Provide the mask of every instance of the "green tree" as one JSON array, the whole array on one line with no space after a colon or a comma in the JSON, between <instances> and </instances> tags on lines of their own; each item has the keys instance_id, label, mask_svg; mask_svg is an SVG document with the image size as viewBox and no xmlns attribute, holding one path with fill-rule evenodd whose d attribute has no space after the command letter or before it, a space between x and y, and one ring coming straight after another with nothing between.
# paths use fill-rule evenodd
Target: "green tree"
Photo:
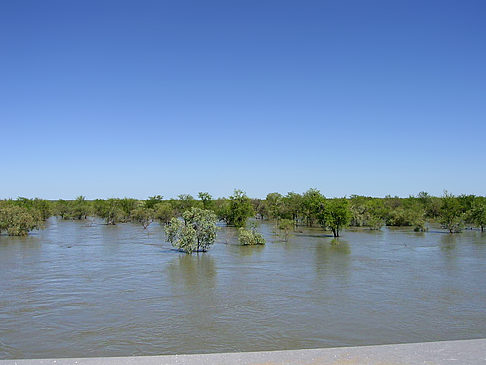
<instances>
[{"instance_id":1,"label":"green tree","mask_svg":"<svg viewBox=\"0 0 486 365\"><path fill-rule=\"evenodd\" d=\"M26 236L31 231L35 229L41 229L43 221L40 212L37 210L15 205L9 205L0 207L0 232L5 230L9 236Z\"/></svg>"},{"instance_id":2,"label":"green tree","mask_svg":"<svg viewBox=\"0 0 486 365\"><path fill-rule=\"evenodd\" d=\"M400 197L396 196L393 197L389 195L386 195L384 199L384 203L386 207L390 210L396 209L402 205L402 200Z\"/></svg>"},{"instance_id":3,"label":"green tree","mask_svg":"<svg viewBox=\"0 0 486 365\"><path fill-rule=\"evenodd\" d=\"M79 220L86 219L87 217L90 213L90 206L88 200L87 202L84 196L78 196L70 205L69 214L70 218Z\"/></svg>"},{"instance_id":4,"label":"green tree","mask_svg":"<svg viewBox=\"0 0 486 365\"><path fill-rule=\"evenodd\" d=\"M351 218L351 214L348 201L344 198L339 199L332 199L326 200L325 204L322 205L321 210L318 216L319 222L324 229L330 229L333 233L333 237L339 237L339 234L342 228L346 227L350 222Z\"/></svg>"},{"instance_id":5,"label":"green tree","mask_svg":"<svg viewBox=\"0 0 486 365\"><path fill-rule=\"evenodd\" d=\"M414 227L416 231L425 231L425 213L420 205L415 207L399 207L389 212L387 218L386 222L387 226L410 226Z\"/></svg>"},{"instance_id":6,"label":"green tree","mask_svg":"<svg viewBox=\"0 0 486 365\"><path fill-rule=\"evenodd\" d=\"M384 224L387 211L383 202L381 199L376 199L372 198L367 200L365 204L365 226L369 227L372 230L379 230Z\"/></svg>"},{"instance_id":7,"label":"green tree","mask_svg":"<svg viewBox=\"0 0 486 365\"><path fill-rule=\"evenodd\" d=\"M159 195L155 195L148 198L145 202L145 207L150 209L154 209L156 205L162 202L163 200L163 196Z\"/></svg>"},{"instance_id":8,"label":"green tree","mask_svg":"<svg viewBox=\"0 0 486 365\"><path fill-rule=\"evenodd\" d=\"M116 204L121 211L121 217L119 218L121 222L127 222L130 220L131 216L131 212L137 207L139 203L136 199L128 198L124 197L126 198L120 199L116 199Z\"/></svg>"},{"instance_id":9,"label":"green tree","mask_svg":"<svg viewBox=\"0 0 486 365\"><path fill-rule=\"evenodd\" d=\"M68 201L61 199L60 199L56 202L55 207L55 209L56 215L61 217L61 219L71 219L71 210L72 212L71 206Z\"/></svg>"},{"instance_id":10,"label":"green tree","mask_svg":"<svg viewBox=\"0 0 486 365\"><path fill-rule=\"evenodd\" d=\"M471 210L476 199L476 195L471 195L461 194L456 198L459 202L462 208L463 213L468 214Z\"/></svg>"},{"instance_id":11,"label":"green tree","mask_svg":"<svg viewBox=\"0 0 486 365\"><path fill-rule=\"evenodd\" d=\"M295 227L295 221L290 219L281 219L278 224L278 228L284 241L286 242L290 239L289 238Z\"/></svg>"},{"instance_id":12,"label":"green tree","mask_svg":"<svg viewBox=\"0 0 486 365\"><path fill-rule=\"evenodd\" d=\"M267 194L265 201L266 201L267 211L268 217L271 219L279 219L280 217L281 212L283 203L283 198L281 194L276 192L272 193Z\"/></svg>"},{"instance_id":13,"label":"green tree","mask_svg":"<svg viewBox=\"0 0 486 365\"><path fill-rule=\"evenodd\" d=\"M424 207L425 210L427 206L430 202L431 198L430 194L424 191L422 191L418 193L417 198L421 203Z\"/></svg>"},{"instance_id":14,"label":"green tree","mask_svg":"<svg viewBox=\"0 0 486 365\"><path fill-rule=\"evenodd\" d=\"M175 210L170 202L164 202L156 204L154 210L155 210L154 215L155 219L157 219L161 224L165 224L169 223L172 218L176 217L176 213Z\"/></svg>"},{"instance_id":15,"label":"green tree","mask_svg":"<svg viewBox=\"0 0 486 365\"><path fill-rule=\"evenodd\" d=\"M358 227L368 227L372 230L379 230L384 225L387 214L387 208L386 208L383 200L369 197L353 195L349 201L349 206L351 213L351 218L350 225Z\"/></svg>"},{"instance_id":16,"label":"green tree","mask_svg":"<svg viewBox=\"0 0 486 365\"><path fill-rule=\"evenodd\" d=\"M478 197L474 200L470 213L470 219L473 224L480 228L481 232L484 232L484 229L486 225L486 198L484 197Z\"/></svg>"},{"instance_id":17,"label":"green tree","mask_svg":"<svg viewBox=\"0 0 486 365\"><path fill-rule=\"evenodd\" d=\"M7 204L14 205L20 207L25 208L31 211L36 211L35 214L39 214L43 221L47 220L52 214L52 209L51 205L49 201L37 198L30 199L23 197L19 197L14 201L9 199Z\"/></svg>"},{"instance_id":18,"label":"green tree","mask_svg":"<svg viewBox=\"0 0 486 365\"><path fill-rule=\"evenodd\" d=\"M216 237L217 225L216 227L217 218L214 212L194 207L185 211L182 215L182 220L176 218L172 218L169 224L165 226L165 231L168 241L176 248L189 254L193 252L207 251L212 244L214 244Z\"/></svg>"},{"instance_id":19,"label":"green tree","mask_svg":"<svg viewBox=\"0 0 486 365\"><path fill-rule=\"evenodd\" d=\"M250 200L243 191L239 190L235 190L233 195L229 199L229 204L227 208L227 212L226 221L229 225L233 225L237 227L244 227L248 218L254 215L253 207Z\"/></svg>"},{"instance_id":20,"label":"green tree","mask_svg":"<svg viewBox=\"0 0 486 365\"><path fill-rule=\"evenodd\" d=\"M202 203L203 207L203 209L210 210L214 209L213 208L213 204L212 197L208 192L199 192L198 195L199 198Z\"/></svg>"},{"instance_id":21,"label":"green tree","mask_svg":"<svg viewBox=\"0 0 486 365\"><path fill-rule=\"evenodd\" d=\"M252 199L252 205L256 215L257 219L262 219L268 218L269 214L268 213L268 209L267 204L265 200L257 199Z\"/></svg>"},{"instance_id":22,"label":"green tree","mask_svg":"<svg viewBox=\"0 0 486 365\"><path fill-rule=\"evenodd\" d=\"M445 228L451 233L456 233L461 231L463 227L464 223L463 207L458 199L453 195L445 191L442 197L442 205L441 205L439 218L442 225Z\"/></svg>"},{"instance_id":23,"label":"green tree","mask_svg":"<svg viewBox=\"0 0 486 365\"><path fill-rule=\"evenodd\" d=\"M182 215L184 211L188 210L197 205L196 203L197 203L193 196L189 194L180 194L179 196L178 194L178 199L172 201L173 205L176 210L178 215Z\"/></svg>"},{"instance_id":24,"label":"green tree","mask_svg":"<svg viewBox=\"0 0 486 365\"><path fill-rule=\"evenodd\" d=\"M441 198L437 197L431 197L430 203L427 208L426 213L426 217L433 219L437 219L439 217L440 213L441 202Z\"/></svg>"},{"instance_id":25,"label":"green tree","mask_svg":"<svg viewBox=\"0 0 486 365\"><path fill-rule=\"evenodd\" d=\"M145 206L141 206L139 207L134 209L131 213L131 217L134 222L140 223L143 227L145 229L153 222L155 213L153 208L146 208Z\"/></svg>"},{"instance_id":26,"label":"green tree","mask_svg":"<svg viewBox=\"0 0 486 365\"><path fill-rule=\"evenodd\" d=\"M361 227L366 225L367 202L371 199L364 196L355 195L351 195L350 200L350 209L352 217L349 225L357 227Z\"/></svg>"},{"instance_id":27,"label":"green tree","mask_svg":"<svg viewBox=\"0 0 486 365\"><path fill-rule=\"evenodd\" d=\"M36 198L32 200L32 205L33 209L36 209L40 214L42 220L44 221L48 219L52 214L53 211L51 203L49 201L37 198Z\"/></svg>"},{"instance_id":28,"label":"green tree","mask_svg":"<svg viewBox=\"0 0 486 365\"><path fill-rule=\"evenodd\" d=\"M230 204L228 199L224 198L219 198L213 201L213 209L217 216L219 220L226 222L228 224L230 217L229 219L230 213Z\"/></svg>"},{"instance_id":29,"label":"green tree","mask_svg":"<svg viewBox=\"0 0 486 365\"><path fill-rule=\"evenodd\" d=\"M302 210L303 216L305 221L308 226L312 226L319 219L319 215L321 211L322 206L325 201L325 197L321 194L319 190L315 189L310 189L304 193L302 199Z\"/></svg>"},{"instance_id":30,"label":"green tree","mask_svg":"<svg viewBox=\"0 0 486 365\"><path fill-rule=\"evenodd\" d=\"M290 192L285 196L283 198L283 211L282 218L291 219L297 224L302 213L302 199L303 201L302 195L294 192Z\"/></svg>"},{"instance_id":31,"label":"green tree","mask_svg":"<svg viewBox=\"0 0 486 365\"><path fill-rule=\"evenodd\" d=\"M97 199L94 203L96 215L106 220L106 224L113 225L123 220L125 216L125 212L121 209L120 204L120 199L111 199L105 200Z\"/></svg>"}]
</instances>

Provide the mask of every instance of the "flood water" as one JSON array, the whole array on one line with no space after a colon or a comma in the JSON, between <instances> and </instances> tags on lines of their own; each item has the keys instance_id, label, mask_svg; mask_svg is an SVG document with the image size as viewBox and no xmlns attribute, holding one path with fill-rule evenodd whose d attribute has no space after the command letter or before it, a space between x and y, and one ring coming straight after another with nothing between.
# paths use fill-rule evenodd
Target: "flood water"
<instances>
[{"instance_id":1,"label":"flood water","mask_svg":"<svg viewBox=\"0 0 486 365\"><path fill-rule=\"evenodd\" d=\"M51 218L46 229L25 238L0 237L0 358L34 358L143 355L274 350L478 338L486 336L486 235L474 230L451 236L436 229L423 234L404 229L376 231L345 231L336 246L320 229L303 229L286 243L273 235L271 222L259 225L267 240L265 247L238 247L234 229L222 227L216 243L207 253L188 255L172 250L158 225L153 223L146 232L141 226L130 224L107 226L99 223L61 221Z\"/></svg>"}]
</instances>

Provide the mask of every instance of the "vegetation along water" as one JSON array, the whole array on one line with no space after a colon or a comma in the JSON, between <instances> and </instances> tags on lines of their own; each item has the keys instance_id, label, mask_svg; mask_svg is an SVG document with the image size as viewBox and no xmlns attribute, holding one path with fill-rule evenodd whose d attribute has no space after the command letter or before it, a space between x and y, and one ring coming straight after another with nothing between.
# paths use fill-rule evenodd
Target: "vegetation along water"
<instances>
[{"instance_id":1,"label":"vegetation along water","mask_svg":"<svg viewBox=\"0 0 486 365\"><path fill-rule=\"evenodd\" d=\"M406 198L391 197L379 198L356 196L329 200L314 188L304 193L270 194L264 199L251 199L238 189L228 198L213 199L208 193L200 193L197 199L187 194L171 200L157 195L144 200L126 198L88 201L83 196L73 200L16 199L0 201L0 358L96 356L109 356L268 350L475 338L486 336L486 233L486 198L469 195L434 197L424 193Z\"/></svg>"}]
</instances>

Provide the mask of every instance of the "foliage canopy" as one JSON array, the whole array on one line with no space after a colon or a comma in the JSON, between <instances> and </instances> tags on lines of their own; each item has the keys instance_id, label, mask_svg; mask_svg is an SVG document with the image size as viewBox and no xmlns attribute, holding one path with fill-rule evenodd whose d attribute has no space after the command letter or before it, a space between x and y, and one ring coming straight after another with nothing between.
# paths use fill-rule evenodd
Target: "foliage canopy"
<instances>
[{"instance_id":1,"label":"foliage canopy","mask_svg":"<svg viewBox=\"0 0 486 365\"><path fill-rule=\"evenodd\" d=\"M173 246L186 253L199 252L206 252L212 244L214 244L216 237L217 225L216 227L217 218L214 212L194 207L186 211L182 215L182 220L173 217L165 228L167 239Z\"/></svg>"}]
</instances>

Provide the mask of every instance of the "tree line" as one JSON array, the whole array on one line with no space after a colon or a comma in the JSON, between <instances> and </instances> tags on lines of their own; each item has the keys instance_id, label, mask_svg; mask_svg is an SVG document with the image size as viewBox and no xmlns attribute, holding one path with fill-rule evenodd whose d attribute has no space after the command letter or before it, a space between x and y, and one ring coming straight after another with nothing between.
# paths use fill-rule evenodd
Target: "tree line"
<instances>
[{"instance_id":1,"label":"tree line","mask_svg":"<svg viewBox=\"0 0 486 365\"><path fill-rule=\"evenodd\" d=\"M122 198L87 200L83 195L73 200L60 200L54 201L23 198L0 200L0 231L13 236L23 236L36 229L41 229L48 218L54 216L67 220L82 220L94 216L104 219L105 223L111 225L128 222L139 224L146 228L155 220L164 225L169 241L185 251L203 251L207 249L206 242L214 240L217 221L239 228L239 239L242 244L264 244L263 237L256 232L255 228L246 229L248 219L254 217L258 219L274 221L276 228L286 240L298 226L320 227L331 232L334 237L339 237L342 230L347 227L365 227L372 230L378 230L385 226L408 226L417 231L426 231L428 222L437 222L450 233L460 233L466 226L475 227L483 231L486 224L486 198L481 196L464 195L455 196L446 192L440 197L432 196L425 192L405 198L388 196L380 198L353 195L346 198L326 198L318 189L310 189L302 194L291 192L285 195L278 193L270 193L263 199L250 199L242 190L235 190L230 197L214 199L208 192L200 192L196 198L187 194L179 195L177 199L165 199L160 195L152 196L145 200Z\"/></svg>"},{"instance_id":2,"label":"tree line","mask_svg":"<svg viewBox=\"0 0 486 365\"><path fill-rule=\"evenodd\" d=\"M421 192L415 196L403 198L388 196L380 198L353 195L348 198L335 198L327 199L317 189L310 189L303 194L289 193L285 196L278 193L267 194L266 200L255 200L256 211L259 217L263 219L267 218L282 222L287 226L291 223L295 226L303 225L310 226L318 225L327 230L332 231L334 237L338 237L342 229L349 226L356 227L365 227L372 230L378 230L385 226L404 226L413 227L415 231L426 231L428 222L437 222L450 233L460 233L466 226L479 228L483 232L486 225L486 198L481 196L465 195L454 196L446 191L441 197L434 197L425 192Z\"/></svg>"}]
</instances>

